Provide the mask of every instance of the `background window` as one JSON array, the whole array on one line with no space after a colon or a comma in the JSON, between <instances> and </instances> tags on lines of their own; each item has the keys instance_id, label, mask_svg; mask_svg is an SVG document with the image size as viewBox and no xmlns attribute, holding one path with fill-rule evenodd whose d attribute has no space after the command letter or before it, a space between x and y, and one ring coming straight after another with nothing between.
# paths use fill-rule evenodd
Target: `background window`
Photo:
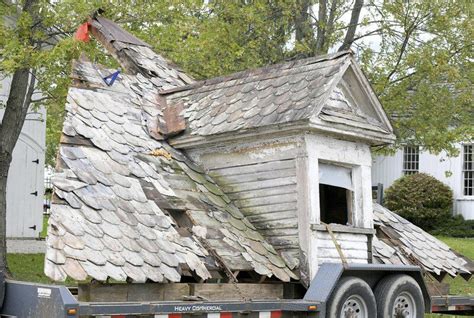
<instances>
[{"instance_id":1,"label":"background window","mask_svg":"<svg viewBox=\"0 0 474 318\"><path fill-rule=\"evenodd\" d=\"M470 144L471 145L464 145L463 148L463 192L465 196L474 196L474 145Z\"/></svg>"},{"instance_id":2,"label":"background window","mask_svg":"<svg viewBox=\"0 0 474 318\"><path fill-rule=\"evenodd\" d=\"M405 146L403 152L403 174L405 175L409 175L413 174L418 173L419 169L419 147L417 146Z\"/></svg>"}]
</instances>

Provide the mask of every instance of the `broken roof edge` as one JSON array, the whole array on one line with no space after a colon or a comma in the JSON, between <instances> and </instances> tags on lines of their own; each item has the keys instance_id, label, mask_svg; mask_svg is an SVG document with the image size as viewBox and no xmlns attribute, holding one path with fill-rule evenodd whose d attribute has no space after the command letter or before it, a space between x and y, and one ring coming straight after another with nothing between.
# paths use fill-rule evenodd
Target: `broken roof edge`
<instances>
[{"instance_id":1,"label":"broken roof edge","mask_svg":"<svg viewBox=\"0 0 474 318\"><path fill-rule=\"evenodd\" d=\"M160 94L167 97L173 94L202 87L208 85L213 85L232 80L235 80L247 77L256 76L260 75L268 71L282 69L288 69L317 63L337 59L341 57L355 54L350 50L323 55L283 62L268 65L245 70L229 74L202 80L195 82L195 83L172 89L160 91Z\"/></svg>"},{"instance_id":2,"label":"broken roof edge","mask_svg":"<svg viewBox=\"0 0 474 318\"><path fill-rule=\"evenodd\" d=\"M184 72L181 68L172 61L154 51L151 45L139 39L124 29L114 22L101 16L93 15L89 19L91 33L104 48L119 62L123 69L133 75L139 73L144 76L150 78L157 78L162 81L168 83L160 89L169 89L193 83L194 79L189 75Z\"/></svg>"}]
</instances>

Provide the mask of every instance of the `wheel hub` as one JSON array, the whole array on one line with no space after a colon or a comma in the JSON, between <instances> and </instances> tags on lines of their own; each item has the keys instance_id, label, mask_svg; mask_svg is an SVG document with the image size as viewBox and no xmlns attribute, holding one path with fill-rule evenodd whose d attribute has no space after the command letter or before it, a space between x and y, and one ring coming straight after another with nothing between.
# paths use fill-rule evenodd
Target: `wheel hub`
<instances>
[{"instance_id":1,"label":"wheel hub","mask_svg":"<svg viewBox=\"0 0 474 318\"><path fill-rule=\"evenodd\" d=\"M395 300L393 308L393 318L416 318L416 306L415 302L413 298L410 294L406 292L403 292L399 294Z\"/></svg>"},{"instance_id":2,"label":"wheel hub","mask_svg":"<svg viewBox=\"0 0 474 318\"><path fill-rule=\"evenodd\" d=\"M368 311L367 306L365 302L361 297L357 295L353 295L346 300L343 305L340 318L367 318L368 316Z\"/></svg>"}]
</instances>

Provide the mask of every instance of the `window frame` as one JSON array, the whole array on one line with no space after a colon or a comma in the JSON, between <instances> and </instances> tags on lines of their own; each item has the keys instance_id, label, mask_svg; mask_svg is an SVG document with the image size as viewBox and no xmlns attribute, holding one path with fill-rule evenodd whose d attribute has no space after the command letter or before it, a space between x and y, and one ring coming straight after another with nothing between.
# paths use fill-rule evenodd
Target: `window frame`
<instances>
[{"instance_id":1,"label":"window frame","mask_svg":"<svg viewBox=\"0 0 474 318\"><path fill-rule=\"evenodd\" d=\"M334 223L342 226L351 227L356 227L354 217L355 202L354 201L355 194L354 177L354 166L350 165L340 162L329 161L323 160L318 160L318 165L321 164L329 165L337 167L345 168L350 170L350 175L351 183L353 188L349 189L344 187L339 187L345 189L346 193L347 215L347 224ZM319 203L319 222L323 222L322 218L321 203L321 194L319 193L318 201ZM322 184L318 181L318 187ZM330 185L329 186L337 187L338 186Z\"/></svg>"},{"instance_id":2,"label":"window frame","mask_svg":"<svg viewBox=\"0 0 474 318\"><path fill-rule=\"evenodd\" d=\"M468 198L474 197L474 144L462 144L462 167L461 174L462 182L461 187L462 185L462 193L464 197L470 197ZM471 186L468 185L469 181L471 181ZM469 160L466 160L468 156L470 156ZM470 148L468 152L466 150Z\"/></svg>"},{"instance_id":3,"label":"window frame","mask_svg":"<svg viewBox=\"0 0 474 318\"><path fill-rule=\"evenodd\" d=\"M407 145L403 147L402 168L402 172L404 176L419 173L420 151L419 146L407 146Z\"/></svg>"}]
</instances>

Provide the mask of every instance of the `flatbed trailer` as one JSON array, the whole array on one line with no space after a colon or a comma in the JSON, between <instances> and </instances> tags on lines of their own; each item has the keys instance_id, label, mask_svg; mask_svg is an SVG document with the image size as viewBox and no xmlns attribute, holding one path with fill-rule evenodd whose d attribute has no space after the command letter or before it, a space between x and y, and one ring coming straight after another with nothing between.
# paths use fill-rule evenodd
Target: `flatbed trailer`
<instances>
[{"instance_id":1,"label":"flatbed trailer","mask_svg":"<svg viewBox=\"0 0 474 318\"><path fill-rule=\"evenodd\" d=\"M430 297L422 277L420 268L413 266L401 266L366 264L353 264L347 265L326 263L321 266L302 299L277 299L269 300L221 301L217 300L201 301L155 301L133 302L79 302L67 287L58 285L47 285L5 280L3 291L4 300L0 312L3 317L16 317L20 318L35 317L41 318L102 317L126 318L137 317L172 318L204 317L211 318L234 318L238 317L255 318L320 317L376 317L377 313L371 311L370 300L356 301L365 293L357 286L362 280L376 294L377 306L385 306L384 299L380 299L381 295L394 298L389 307L394 309L390 317L421 317L419 310L423 312L448 313L459 315L474 315L474 297L451 296L443 297ZM396 286L392 282L401 279L417 282L421 298L417 298L416 293L412 293L413 305L397 306L397 301L402 300L408 289L403 289L395 295L390 296L390 293L380 293L379 285L389 281L389 287ZM339 311L334 315L334 308ZM378 317L381 316L379 307Z\"/></svg>"}]
</instances>

